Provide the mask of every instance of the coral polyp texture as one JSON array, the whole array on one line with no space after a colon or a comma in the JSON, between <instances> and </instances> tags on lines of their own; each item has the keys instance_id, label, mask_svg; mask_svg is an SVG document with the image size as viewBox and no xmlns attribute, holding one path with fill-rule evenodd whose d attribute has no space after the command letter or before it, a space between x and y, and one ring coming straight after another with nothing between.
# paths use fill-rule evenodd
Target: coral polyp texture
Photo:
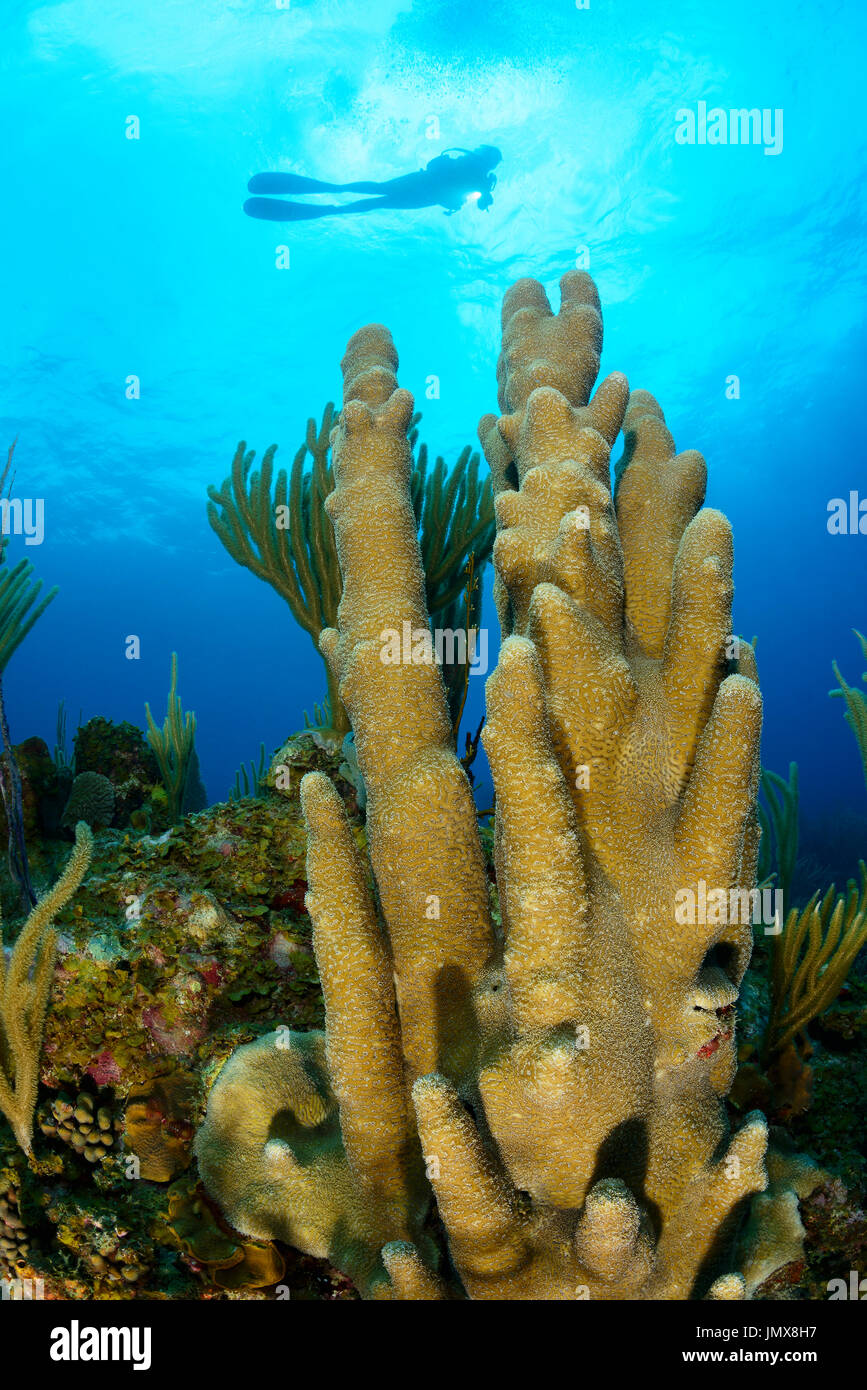
<instances>
[{"instance_id":1,"label":"coral polyp texture","mask_svg":"<svg viewBox=\"0 0 867 1390\"><path fill-rule=\"evenodd\" d=\"M55 917L78 889L89 867L93 851L93 835L85 821L78 821L75 832L75 846L64 870L57 881L33 907L17 939L7 964L0 938L0 1111L8 1120L18 1143L27 1154L32 1154L33 1117L36 1105L46 1013L49 1007L57 948L57 932L52 925Z\"/></svg>"},{"instance_id":2,"label":"coral polyp texture","mask_svg":"<svg viewBox=\"0 0 867 1390\"><path fill-rule=\"evenodd\" d=\"M484 742L496 789L495 860L501 927L492 900L471 790L455 751L440 671L432 660L389 665L381 659L384 631L428 628L423 572L410 493L412 396L396 384L397 355L387 329L372 324L351 339L343 362L344 404L332 441L336 487L328 501L343 581L337 626L320 643L350 718L367 795L368 864L359 849L340 799L322 772L304 778L308 899L326 1008L325 1043L282 1032L238 1050L215 1083L196 1149L206 1187L241 1233L286 1240L338 1264L368 1298L630 1299L742 1298L751 1291L750 1258L737 1239L753 1197L765 1189L766 1122L757 1111L732 1135L722 1103L736 1070L734 1008L752 944L749 911L683 912L703 891L738 908L755 884L761 702L751 648L742 643L740 665L731 658L732 536L724 515L704 508L705 463L697 452L677 453L657 402L613 373L592 393L603 343L599 297L589 276L575 271L563 277L556 315L537 281L521 280L504 297L498 416L485 416L479 430L496 490L496 599L505 641L488 686ZM792 1247L792 1197L783 1187L753 1206L750 1242L771 1270L775 1240ZM626 445L611 490L611 449L622 429Z\"/></svg>"}]
</instances>

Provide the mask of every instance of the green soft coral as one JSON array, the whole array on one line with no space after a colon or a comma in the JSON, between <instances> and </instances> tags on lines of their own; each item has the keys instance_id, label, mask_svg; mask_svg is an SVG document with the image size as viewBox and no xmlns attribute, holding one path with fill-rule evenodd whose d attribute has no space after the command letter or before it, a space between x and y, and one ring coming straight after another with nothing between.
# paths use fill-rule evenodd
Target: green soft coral
<instances>
[{"instance_id":1,"label":"green soft coral","mask_svg":"<svg viewBox=\"0 0 867 1390\"><path fill-rule=\"evenodd\" d=\"M169 800L169 811L172 825L178 822L181 816L186 788L192 773L198 774L195 762L195 742L196 720L192 712L184 714L177 690L178 675L177 654L172 653L171 680L166 718L162 727L158 727L153 719L149 704L145 706L148 729L148 741L155 755Z\"/></svg>"},{"instance_id":2,"label":"green soft coral","mask_svg":"<svg viewBox=\"0 0 867 1390\"><path fill-rule=\"evenodd\" d=\"M847 684L834 660L832 664L835 676L840 683L839 687L829 692L832 697L844 698L846 704L846 718L855 735L861 759L866 785L867 783L867 693ZM853 630L860 644L863 657L867 662L867 638L857 630ZM867 672L863 672L861 680L867 683Z\"/></svg>"}]
</instances>

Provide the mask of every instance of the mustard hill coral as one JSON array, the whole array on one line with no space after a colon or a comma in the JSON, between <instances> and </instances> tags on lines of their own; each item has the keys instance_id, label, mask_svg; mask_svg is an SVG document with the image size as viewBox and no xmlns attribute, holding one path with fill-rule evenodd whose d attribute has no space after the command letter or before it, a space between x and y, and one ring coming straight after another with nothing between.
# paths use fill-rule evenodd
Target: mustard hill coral
<instances>
[{"instance_id":1,"label":"mustard hill coral","mask_svg":"<svg viewBox=\"0 0 867 1390\"><path fill-rule=\"evenodd\" d=\"M732 1239L746 1201L765 1186L766 1122L757 1112L732 1137L722 1102L735 1074L733 1010L752 946L749 920L683 921L675 903L703 882L728 892L753 888L759 836L755 810L761 706L751 648L744 646L741 674L727 674L732 589L731 530L721 513L703 509L705 462L696 452L677 453L658 404L614 373L590 397L603 340L599 301L589 276L566 274L556 316L537 282L522 280L505 295L498 379L501 414L479 426L496 493L495 596L506 641L488 686L485 742L496 789L496 869L504 936L494 924L470 787L454 751L442 677L433 662L382 663L383 632L429 624L410 486L412 397L396 385L397 356L387 330L374 324L353 336L344 359L344 406L333 440L336 486L328 502L344 586L336 625L320 641L349 714L367 794L367 835L376 896L338 795L321 773L308 774L301 789L308 830L308 904L326 1007L325 1044L306 1038L239 1051L217 1080L196 1145L204 1180L240 1231L296 1241L347 1269L344 1231L353 1230L352 1272L367 1297L521 1299L744 1297ZM417 1189L418 1138L459 1285L443 1281L423 1238L425 1205ZM318 1148L302 1149L298 1106L313 1087L328 1109ZM627 444L614 501L609 484L610 450L622 426ZM327 1160L342 1174L333 1187L316 1181L315 1164Z\"/></svg>"},{"instance_id":2,"label":"mustard hill coral","mask_svg":"<svg viewBox=\"0 0 867 1390\"><path fill-rule=\"evenodd\" d=\"M28 1266L31 1244L31 1234L20 1213L18 1188L12 1183L7 1186L0 1179L0 1277L17 1277Z\"/></svg>"},{"instance_id":3,"label":"mustard hill coral","mask_svg":"<svg viewBox=\"0 0 867 1390\"><path fill-rule=\"evenodd\" d=\"M113 1113L111 1105L105 1102L95 1105L93 1096L88 1092L81 1092L76 1096L58 1095L38 1113L39 1130L48 1137L56 1137L83 1156L90 1163L96 1163L107 1155L114 1145L117 1131L122 1128L122 1123Z\"/></svg>"},{"instance_id":4,"label":"mustard hill coral","mask_svg":"<svg viewBox=\"0 0 867 1390\"><path fill-rule=\"evenodd\" d=\"M8 965L0 947L0 1109L9 1122L21 1148L29 1154L39 1078L39 1062L46 1016L52 985L57 939L50 923L77 890L89 867L93 846L92 832L83 821L76 828L76 843L65 869L57 882L33 907L16 941Z\"/></svg>"}]
</instances>

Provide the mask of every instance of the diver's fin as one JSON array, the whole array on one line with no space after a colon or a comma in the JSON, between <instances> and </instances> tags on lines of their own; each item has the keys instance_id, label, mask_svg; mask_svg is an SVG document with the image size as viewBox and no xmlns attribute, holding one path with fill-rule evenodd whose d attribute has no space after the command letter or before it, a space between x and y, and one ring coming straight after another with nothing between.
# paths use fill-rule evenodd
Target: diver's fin
<instances>
[{"instance_id":1,"label":"diver's fin","mask_svg":"<svg viewBox=\"0 0 867 1390\"><path fill-rule=\"evenodd\" d=\"M249 180L248 191L253 194L266 194L331 192L340 190L342 186L290 173L259 173Z\"/></svg>"},{"instance_id":2,"label":"diver's fin","mask_svg":"<svg viewBox=\"0 0 867 1390\"><path fill-rule=\"evenodd\" d=\"M335 205L322 205L294 203L274 198L253 197L244 202L244 212L253 218L279 222L288 222L314 219L334 215L341 210Z\"/></svg>"}]
</instances>

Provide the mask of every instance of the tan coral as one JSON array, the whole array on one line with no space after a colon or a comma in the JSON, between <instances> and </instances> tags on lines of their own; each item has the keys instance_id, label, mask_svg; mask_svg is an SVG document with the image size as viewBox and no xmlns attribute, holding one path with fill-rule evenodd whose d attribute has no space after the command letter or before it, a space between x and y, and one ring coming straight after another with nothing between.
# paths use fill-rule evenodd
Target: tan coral
<instances>
[{"instance_id":1,"label":"tan coral","mask_svg":"<svg viewBox=\"0 0 867 1390\"><path fill-rule=\"evenodd\" d=\"M406 435L413 404L410 394L395 387L396 354L387 331L375 325L353 336L344 359L345 405L332 442L338 481L327 505L333 521L344 587L338 612L339 630L323 632L321 647L336 675L355 732L356 750L367 789L367 832L394 962L405 1056L413 1073L424 1074L447 1062L449 1050L463 1047L469 995L493 950L485 869L478 840L473 796L454 750L451 724L439 669L431 662L388 664L383 659L387 631L428 632L424 584L409 487L411 457Z\"/></svg>"},{"instance_id":2,"label":"tan coral","mask_svg":"<svg viewBox=\"0 0 867 1390\"><path fill-rule=\"evenodd\" d=\"M0 943L0 1112L6 1116L21 1147L28 1155L32 1152L32 1132L39 1080L39 1065L46 1017L53 983L58 934L52 927L53 920L79 887L89 867L93 850L93 834L85 821L78 821L75 831L75 846L61 876L34 906L19 934L7 965Z\"/></svg>"},{"instance_id":3,"label":"tan coral","mask_svg":"<svg viewBox=\"0 0 867 1390\"><path fill-rule=\"evenodd\" d=\"M137 1176L146 1181L168 1183L188 1166L192 1160L191 1149L193 1130L189 1120L192 1102L192 1086L190 1078L182 1072L152 1079L146 1086L133 1088L124 1111L124 1150L138 1160Z\"/></svg>"},{"instance_id":4,"label":"tan coral","mask_svg":"<svg viewBox=\"0 0 867 1390\"><path fill-rule=\"evenodd\" d=\"M201 1184L188 1178L174 1183L168 1194L167 1241L177 1245L205 1270L208 1279L220 1287L228 1289L263 1288L276 1284L285 1274L285 1260L272 1242L252 1242L233 1235L219 1224L201 1188Z\"/></svg>"},{"instance_id":5,"label":"tan coral","mask_svg":"<svg viewBox=\"0 0 867 1390\"><path fill-rule=\"evenodd\" d=\"M206 1123L198 1133L195 1148L203 1181L237 1231L260 1242L277 1238L319 1258L327 1258L351 1276L361 1290L372 1297L387 1283L379 1252L389 1240L404 1238L423 1216L428 1200L422 1191L412 1192L412 1164L398 1143L384 1174L374 1167L383 1145L362 1151L362 1163L353 1163L351 1126L347 1123L350 1156L344 1148L337 1103L326 1069L324 1038L321 1033L295 1034L284 1028L237 1049L221 1071L210 1093ZM395 1188L388 1175L400 1163L407 1169ZM383 1104L387 1111L394 1098L384 1094ZM370 1117L372 1128L377 1125L375 1110Z\"/></svg>"},{"instance_id":6,"label":"tan coral","mask_svg":"<svg viewBox=\"0 0 867 1390\"><path fill-rule=\"evenodd\" d=\"M453 752L441 677L418 641L414 659L391 665L384 655L389 632L426 633L424 589L408 487L410 398L396 383L397 357L387 331L376 324L353 337L344 360L344 409L332 440L337 484L329 502L344 583L337 630L323 634L322 645L351 718L368 797L367 833L379 913L338 799L320 774L305 778L309 898L326 1001L327 1055L339 1123L333 1138L354 1181L311 1196L332 1236L341 1219L367 1224L368 1239L392 1221L377 1273L366 1275L369 1296L580 1299L743 1298L747 1284L733 1263L735 1233L748 1198L765 1187L766 1125L757 1113L732 1137L721 1102L735 1073L733 1008L752 945L750 922L683 915L684 902L753 886L758 837L755 816L761 701L748 651L739 675L729 659L732 547L726 518L703 510L704 464L698 454L677 455L658 405L614 373L591 395L603 339L598 297L589 276L564 276L560 314L553 315L541 285L523 280L505 298L498 382L502 418L486 417L479 428L497 490L496 597L505 639L489 688L485 742L496 789L496 862L504 941L492 922L470 788ZM263 1057L262 1116L252 1124L242 1111L261 1060L249 1052L244 1078L220 1074L200 1139L208 1183L240 1230L273 1235L273 1191L263 1167L263 1138L282 1064ZM423 1154L461 1290L443 1284L422 1246L424 1203L413 1202L414 1135L407 1106L410 1085ZM242 1139L260 1207L249 1210L226 1170L225 1135ZM624 422L626 446L614 499L610 487L610 450Z\"/></svg>"}]
</instances>

